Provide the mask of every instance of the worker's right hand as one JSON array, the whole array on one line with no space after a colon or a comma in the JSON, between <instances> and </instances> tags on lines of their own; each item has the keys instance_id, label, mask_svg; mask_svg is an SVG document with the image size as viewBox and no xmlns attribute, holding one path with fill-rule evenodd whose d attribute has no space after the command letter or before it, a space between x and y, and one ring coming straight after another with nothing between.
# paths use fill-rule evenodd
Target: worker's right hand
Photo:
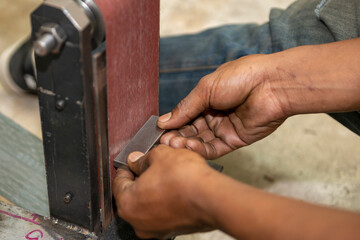
<instances>
[{"instance_id":1,"label":"worker's right hand","mask_svg":"<svg viewBox=\"0 0 360 240\"><path fill-rule=\"evenodd\" d=\"M118 214L133 226L137 235L142 238L148 238L167 239L177 235L195 232L212 230L217 227L213 212L212 207L207 205L208 201L218 192L211 190L221 182L230 180L224 176L212 169L200 155L185 149L174 149L164 145L160 145L149 152L145 155L140 152L133 152L128 157L129 169L124 168L118 168L116 176L113 182L113 186L112 191L116 201ZM227 186L227 190L232 189Z\"/></svg>"},{"instance_id":2,"label":"worker's right hand","mask_svg":"<svg viewBox=\"0 0 360 240\"><path fill-rule=\"evenodd\" d=\"M159 118L158 126L164 129L178 129L169 132L161 138L161 143L177 148L187 148L196 152L208 159L213 159L221 156L236 149L250 144L267 136L283 123L287 117L282 108L282 104L272 90L272 84L268 77L272 62L269 55L251 55L222 65L214 72L202 78L194 89L190 92L188 96L179 103L171 113L166 114Z\"/></svg>"}]
</instances>

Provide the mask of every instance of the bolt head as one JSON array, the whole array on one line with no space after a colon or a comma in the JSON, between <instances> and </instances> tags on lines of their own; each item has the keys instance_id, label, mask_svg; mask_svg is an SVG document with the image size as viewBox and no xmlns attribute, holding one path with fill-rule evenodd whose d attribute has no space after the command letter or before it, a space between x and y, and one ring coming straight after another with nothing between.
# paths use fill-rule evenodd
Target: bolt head
<instances>
[{"instance_id":1,"label":"bolt head","mask_svg":"<svg viewBox=\"0 0 360 240\"><path fill-rule=\"evenodd\" d=\"M65 108L66 102L64 99L58 99L56 102L56 109L60 111L61 111Z\"/></svg>"},{"instance_id":2,"label":"bolt head","mask_svg":"<svg viewBox=\"0 0 360 240\"><path fill-rule=\"evenodd\" d=\"M71 193L66 193L64 197L64 202L67 204L69 204L71 201L73 197Z\"/></svg>"},{"instance_id":3,"label":"bolt head","mask_svg":"<svg viewBox=\"0 0 360 240\"><path fill-rule=\"evenodd\" d=\"M37 39L34 44L34 48L37 55L41 56L45 56L51 52L54 53L59 53L59 52L67 37L64 31L58 24L52 23L44 23L40 28L38 32L36 33ZM50 38L51 35L51 40Z\"/></svg>"},{"instance_id":4,"label":"bolt head","mask_svg":"<svg viewBox=\"0 0 360 240\"><path fill-rule=\"evenodd\" d=\"M45 56L49 54L55 47L57 43L56 44L56 39L51 34L47 33L45 34L44 34L34 42L34 49L36 54L40 56Z\"/></svg>"}]
</instances>

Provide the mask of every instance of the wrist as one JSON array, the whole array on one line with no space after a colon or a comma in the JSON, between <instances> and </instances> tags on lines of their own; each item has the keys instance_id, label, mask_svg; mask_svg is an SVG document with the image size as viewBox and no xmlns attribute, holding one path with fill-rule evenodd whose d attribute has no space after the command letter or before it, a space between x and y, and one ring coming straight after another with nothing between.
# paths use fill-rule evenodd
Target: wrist
<instances>
[{"instance_id":1,"label":"wrist","mask_svg":"<svg viewBox=\"0 0 360 240\"><path fill-rule=\"evenodd\" d=\"M271 94L277 103L278 107L283 114L283 117L286 118L298 114L296 107L292 104L295 99L298 99L298 95L301 95L301 87L295 86L293 81L295 77L293 71L294 70L290 65L289 61L290 61L284 52L279 52L281 53L269 54L268 56L265 79L264 85L267 85ZM293 91L295 87L299 91Z\"/></svg>"},{"instance_id":2,"label":"wrist","mask_svg":"<svg viewBox=\"0 0 360 240\"><path fill-rule=\"evenodd\" d=\"M323 100L329 96L320 88L323 88L323 79L319 79L317 71L320 70L315 66L318 61L313 59L314 52L320 50L313 46L300 46L269 55L269 62L270 66L267 80L272 93L277 100L285 116L288 117L299 114L309 113L324 112L326 108Z\"/></svg>"},{"instance_id":3,"label":"wrist","mask_svg":"<svg viewBox=\"0 0 360 240\"><path fill-rule=\"evenodd\" d=\"M198 218L198 221L214 229L218 229L219 227L216 221L216 214L217 213L213 212L217 210L212 207L213 203L212 202L215 198L218 187L219 181L223 175L209 167L206 167L206 170L202 171L198 171L194 180L190 180L190 184L186 184L189 186L187 194L190 198L190 203L196 210Z\"/></svg>"},{"instance_id":4,"label":"wrist","mask_svg":"<svg viewBox=\"0 0 360 240\"><path fill-rule=\"evenodd\" d=\"M287 78L279 74L279 66L281 66L282 61L281 56L274 54L268 54L266 55L258 55L261 57L255 61L254 69L256 69L256 75L255 81L253 81L252 90L251 94L261 93L257 95L262 97L260 100L263 110L262 115L266 117L270 121L276 121L280 119L284 120L292 115L292 110L289 105L287 97L283 86L287 84Z\"/></svg>"},{"instance_id":5,"label":"wrist","mask_svg":"<svg viewBox=\"0 0 360 240\"><path fill-rule=\"evenodd\" d=\"M359 95L360 87L360 71L358 70L356 62L360 62L360 58L356 59L357 55L352 54L360 41L360 39L320 45L304 46L297 47L273 54L268 55L269 59L268 76L267 80L272 93L276 96L283 111L288 117L296 114L313 113L337 112L360 110L360 99Z\"/></svg>"}]
</instances>

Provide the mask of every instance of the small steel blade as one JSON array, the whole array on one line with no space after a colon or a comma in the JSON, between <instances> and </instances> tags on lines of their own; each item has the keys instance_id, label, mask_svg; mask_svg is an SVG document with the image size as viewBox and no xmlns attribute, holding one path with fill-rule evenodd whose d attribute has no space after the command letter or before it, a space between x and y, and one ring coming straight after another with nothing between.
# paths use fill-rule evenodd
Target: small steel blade
<instances>
[{"instance_id":1,"label":"small steel blade","mask_svg":"<svg viewBox=\"0 0 360 240\"><path fill-rule=\"evenodd\" d=\"M146 153L156 144L157 144L161 136L164 134L165 130L161 129L157 126L158 116L152 115L147 121L125 147L117 156L114 160L114 166L117 168L123 165L127 165L127 158L130 153L135 151L139 151L145 153Z\"/></svg>"}]
</instances>

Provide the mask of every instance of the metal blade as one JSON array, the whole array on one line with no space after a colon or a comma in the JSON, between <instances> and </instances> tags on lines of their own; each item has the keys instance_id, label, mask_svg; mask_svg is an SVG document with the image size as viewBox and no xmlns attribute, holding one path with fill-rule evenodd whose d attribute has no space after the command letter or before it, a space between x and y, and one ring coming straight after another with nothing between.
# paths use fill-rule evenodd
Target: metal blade
<instances>
[{"instance_id":1,"label":"metal blade","mask_svg":"<svg viewBox=\"0 0 360 240\"><path fill-rule=\"evenodd\" d=\"M123 165L127 165L127 158L130 153L135 151L139 151L145 153L146 153L159 141L160 137L164 134L165 130L159 128L157 125L158 116L152 115L143 126L130 141L125 147L117 156L114 160L114 166L117 168Z\"/></svg>"}]
</instances>

